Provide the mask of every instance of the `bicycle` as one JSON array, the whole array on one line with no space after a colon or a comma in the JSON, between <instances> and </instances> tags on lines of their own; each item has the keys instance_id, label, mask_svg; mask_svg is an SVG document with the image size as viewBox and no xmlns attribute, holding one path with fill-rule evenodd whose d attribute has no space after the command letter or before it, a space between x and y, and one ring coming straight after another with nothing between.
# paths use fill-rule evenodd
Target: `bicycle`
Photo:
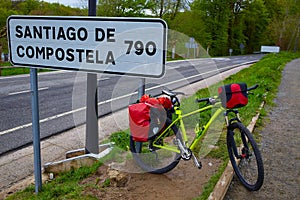
<instances>
[{"instance_id":1,"label":"bicycle","mask_svg":"<svg viewBox=\"0 0 300 200\"><path fill-rule=\"evenodd\" d=\"M238 109L228 109L223 107L219 96L197 99L197 103L206 102L206 105L183 115L180 106L180 102L177 95L183 94L165 90L161 92L170 98L173 105L171 111L168 111L165 124L160 132L150 139L146 141L137 141L130 135L130 149L134 159L139 166L147 172L158 174L166 173L176 167L181 159L186 160L192 159L197 167L201 170L202 164L196 157L193 152L198 144L204 136L208 129L218 116L224 113L227 130L226 142L230 160L236 175L243 185L250 191L255 191L260 189L264 180L264 170L262 158L258 147L251 133L242 123L240 119ZM188 138L183 119L189 116L203 112L215 107L215 110L207 123L201 128L196 128L194 138L190 144ZM258 85L246 89L247 94L252 90L256 89ZM229 116L234 115L233 118Z\"/></svg>"}]
</instances>

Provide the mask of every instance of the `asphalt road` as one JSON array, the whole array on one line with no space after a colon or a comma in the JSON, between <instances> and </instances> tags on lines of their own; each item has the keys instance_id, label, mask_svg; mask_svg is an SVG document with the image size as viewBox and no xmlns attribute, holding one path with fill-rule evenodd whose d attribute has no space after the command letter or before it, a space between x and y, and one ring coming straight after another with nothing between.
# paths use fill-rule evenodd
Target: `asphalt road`
<instances>
[{"instance_id":1,"label":"asphalt road","mask_svg":"<svg viewBox=\"0 0 300 200\"><path fill-rule=\"evenodd\" d=\"M41 139L46 138L64 131L78 125L85 123L86 82L86 73L79 72L56 71L48 73L42 73L38 75L39 92L40 120ZM30 80L29 74L9 77L0 77L0 155L26 145L31 144L32 140ZM166 75L160 79L146 79L146 92L154 96L160 94L161 90L166 87L173 90L230 69L243 64L259 60L264 55L256 55L242 56L223 58L186 60L184 61L168 62L166 68ZM137 90L141 83L141 78L110 75L104 74L98 74L98 102L99 116L105 115L117 110L125 107L129 104L135 102L137 98Z\"/></svg>"}]
</instances>

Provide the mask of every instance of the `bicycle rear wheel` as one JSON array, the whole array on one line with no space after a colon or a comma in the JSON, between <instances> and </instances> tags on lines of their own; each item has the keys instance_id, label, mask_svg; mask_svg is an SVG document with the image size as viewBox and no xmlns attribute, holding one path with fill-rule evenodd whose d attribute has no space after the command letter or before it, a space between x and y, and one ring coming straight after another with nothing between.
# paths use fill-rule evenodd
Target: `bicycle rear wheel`
<instances>
[{"instance_id":1,"label":"bicycle rear wheel","mask_svg":"<svg viewBox=\"0 0 300 200\"><path fill-rule=\"evenodd\" d=\"M170 150L159 148L153 147L153 141L141 142L134 141L130 136L130 149L132 153L133 157L136 162L141 168L147 172L156 174L160 174L165 173L171 170L176 167L179 162L181 158L181 155ZM167 136L162 138L157 141L157 143L167 145L172 145L175 138L181 138L181 135L177 127L173 125L167 134ZM170 124L170 121L166 124Z\"/></svg>"},{"instance_id":2,"label":"bicycle rear wheel","mask_svg":"<svg viewBox=\"0 0 300 200\"><path fill-rule=\"evenodd\" d=\"M231 124L228 128L227 139L227 146L230 160L232 164L234 170L238 178L241 182L247 189L251 191L255 191L260 189L263 183L264 179L264 169L261 155L257 145L252 135L248 129L242 124L237 122Z\"/></svg>"}]
</instances>

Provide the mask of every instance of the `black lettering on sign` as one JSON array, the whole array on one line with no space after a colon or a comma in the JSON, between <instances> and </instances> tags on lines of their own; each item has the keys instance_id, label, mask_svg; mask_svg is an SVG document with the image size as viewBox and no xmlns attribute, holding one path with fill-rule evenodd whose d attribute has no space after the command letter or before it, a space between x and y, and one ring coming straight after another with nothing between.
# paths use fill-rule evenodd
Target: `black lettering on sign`
<instances>
[{"instance_id":1,"label":"black lettering on sign","mask_svg":"<svg viewBox=\"0 0 300 200\"><path fill-rule=\"evenodd\" d=\"M49 60L50 56L52 56L54 54L54 50L50 47L45 48L48 50L46 50L47 52L47 60Z\"/></svg>"},{"instance_id":2,"label":"black lettering on sign","mask_svg":"<svg viewBox=\"0 0 300 200\"><path fill-rule=\"evenodd\" d=\"M86 29L82 27L80 28L79 28L77 32L77 36L79 40L84 41L88 38L88 33Z\"/></svg>"},{"instance_id":3,"label":"black lettering on sign","mask_svg":"<svg viewBox=\"0 0 300 200\"><path fill-rule=\"evenodd\" d=\"M82 62L83 59L82 54L84 53L84 49L76 49L76 52L80 53L78 54L79 56L79 62Z\"/></svg>"},{"instance_id":4,"label":"black lettering on sign","mask_svg":"<svg viewBox=\"0 0 300 200\"><path fill-rule=\"evenodd\" d=\"M100 54L99 50L96 50L96 63L99 64L103 64L103 60L100 59Z\"/></svg>"},{"instance_id":5,"label":"black lettering on sign","mask_svg":"<svg viewBox=\"0 0 300 200\"><path fill-rule=\"evenodd\" d=\"M93 50L86 50L86 63L94 63L93 58Z\"/></svg>"},{"instance_id":6,"label":"black lettering on sign","mask_svg":"<svg viewBox=\"0 0 300 200\"><path fill-rule=\"evenodd\" d=\"M45 54L46 56L45 51L45 47L40 47L42 48L36 47L36 59L40 58L39 57L40 54L44 60L45 58Z\"/></svg>"},{"instance_id":7,"label":"black lettering on sign","mask_svg":"<svg viewBox=\"0 0 300 200\"><path fill-rule=\"evenodd\" d=\"M114 57L112 51L108 51L108 54L107 55L105 64L112 63L114 66L115 64L115 62Z\"/></svg>"},{"instance_id":8,"label":"black lettering on sign","mask_svg":"<svg viewBox=\"0 0 300 200\"><path fill-rule=\"evenodd\" d=\"M43 39L64 40L69 40L73 41L79 39L77 40L83 41L87 40L88 36L88 32L86 28L82 27L78 28L78 30L77 30L73 27L64 28L66 27L43 26L25 26L25 28L24 29L21 25L17 25L15 28L15 36L18 38ZM109 38L111 40L110 36L111 37L115 36L111 33L109 33Z\"/></svg>"},{"instance_id":9,"label":"black lettering on sign","mask_svg":"<svg viewBox=\"0 0 300 200\"><path fill-rule=\"evenodd\" d=\"M75 58L73 52L74 54L74 49L67 49L67 58L66 56L67 61L71 61L70 62L74 61Z\"/></svg>"},{"instance_id":10,"label":"black lettering on sign","mask_svg":"<svg viewBox=\"0 0 300 200\"><path fill-rule=\"evenodd\" d=\"M115 42L114 33L115 33L115 29L113 28L109 28L105 31L104 29L100 28L95 28L95 41L100 42L104 41L106 37L106 41L109 42Z\"/></svg>"},{"instance_id":11,"label":"black lettering on sign","mask_svg":"<svg viewBox=\"0 0 300 200\"><path fill-rule=\"evenodd\" d=\"M16 27L16 32L15 36L18 38L22 38L23 37L22 26L18 25Z\"/></svg>"},{"instance_id":12,"label":"black lettering on sign","mask_svg":"<svg viewBox=\"0 0 300 200\"><path fill-rule=\"evenodd\" d=\"M17 55L21 58L27 58L39 60L39 59L48 60L64 61L73 62L76 60L76 62L82 62L100 64L109 64L116 65L114 55L112 51L104 51L104 52L100 54L100 50L84 49L71 49L73 48L64 49L60 47L56 48L49 47L43 46L24 46L21 45L17 46L16 51Z\"/></svg>"},{"instance_id":13,"label":"black lettering on sign","mask_svg":"<svg viewBox=\"0 0 300 200\"><path fill-rule=\"evenodd\" d=\"M155 42L151 41L147 42L145 46L142 41L134 41L136 42L129 40L125 40L124 43L128 45L127 49L126 54L131 54L134 48L135 51L133 52L137 55L141 55L144 53L144 49L145 51L148 56L152 56L156 54L156 50L157 50Z\"/></svg>"},{"instance_id":14,"label":"black lettering on sign","mask_svg":"<svg viewBox=\"0 0 300 200\"><path fill-rule=\"evenodd\" d=\"M24 38L28 38L26 37L31 38L32 38L31 32L29 26L26 26L24 33Z\"/></svg>"},{"instance_id":15,"label":"black lettering on sign","mask_svg":"<svg viewBox=\"0 0 300 200\"><path fill-rule=\"evenodd\" d=\"M66 40L65 32L64 31L63 27L59 27L58 33L57 36L57 40L61 39Z\"/></svg>"},{"instance_id":16,"label":"black lettering on sign","mask_svg":"<svg viewBox=\"0 0 300 200\"><path fill-rule=\"evenodd\" d=\"M24 47L21 45L20 44L17 48L17 55L22 58L25 56L24 51Z\"/></svg>"}]
</instances>

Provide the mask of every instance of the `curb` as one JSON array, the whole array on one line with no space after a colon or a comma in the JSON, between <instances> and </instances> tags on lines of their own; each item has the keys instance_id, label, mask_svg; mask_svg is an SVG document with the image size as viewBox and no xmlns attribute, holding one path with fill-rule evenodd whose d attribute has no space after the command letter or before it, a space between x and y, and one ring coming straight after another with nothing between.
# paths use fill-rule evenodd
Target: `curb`
<instances>
[{"instance_id":1,"label":"curb","mask_svg":"<svg viewBox=\"0 0 300 200\"><path fill-rule=\"evenodd\" d=\"M209 200L223 200L227 192L234 175L234 171L230 161L229 160L227 166L225 169L219 180L215 186L213 191L210 195L208 199ZM257 113L252 119L250 123L247 127L251 133L253 132L255 125L260 115L260 110L264 107L265 103L264 101L263 101L260 106L257 112Z\"/></svg>"}]
</instances>

